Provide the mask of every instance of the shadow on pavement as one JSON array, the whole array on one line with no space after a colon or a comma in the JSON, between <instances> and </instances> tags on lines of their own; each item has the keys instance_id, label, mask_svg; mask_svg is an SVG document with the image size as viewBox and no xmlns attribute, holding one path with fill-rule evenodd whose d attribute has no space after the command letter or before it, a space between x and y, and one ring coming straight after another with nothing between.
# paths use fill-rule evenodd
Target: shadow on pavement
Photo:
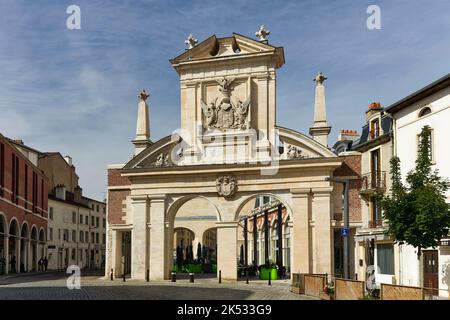
<instances>
[{"instance_id":1,"label":"shadow on pavement","mask_svg":"<svg viewBox=\"0 0 450 320\"><path fill-rule=\"evenodd\" d=\"M64 287L36 287L26 288L6 287L0 288L0 300L217 300L242 300L248 298L252 293L252 291L246 290L239 290L227 288L195 288L191 286L178 286L174 287L164 286L131 286L130 285L117 287L111 286L88 286L77 289L70 290Z\"/></svg>"},{"instance_id":2,"label":"shadow on pavement","mask_svg":"<svg viewBox=\"0 0 450 320\"><path fill-rule=\"evenodd\" d=\"M10 274L0 277L0 286L3 285L19 284L24 283L29 283L48 280L56 280L68 277L70 275L63 270L57 270L59 271L36 272L30 273ZM96 278L104 276L104 270L81 270L81 277L91 277Z\"/></svg>"}]
</instances>

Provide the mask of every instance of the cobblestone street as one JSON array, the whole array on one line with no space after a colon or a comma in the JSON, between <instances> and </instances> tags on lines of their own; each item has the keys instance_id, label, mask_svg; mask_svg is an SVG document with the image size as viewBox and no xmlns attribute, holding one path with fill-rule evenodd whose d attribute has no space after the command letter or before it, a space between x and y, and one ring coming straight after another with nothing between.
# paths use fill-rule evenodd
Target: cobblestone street
<instances>
[{"instance_id":1,"label":"cobblestone street","mask_svg":"<svg viewBox=\"0 0 450 320\"><path fill-rule=\"evenodd\" d=\"M196 279L194 284L184 279L173 283L168 281L154 282L136 281L128 280L124 283L120 278L113 281L103 279L96 275L86 275L81 277L81 289L75 289L71 290L67 288L66 282L69 275L64 273L43 273L17 276L6 276L0 277L0 300L22 299L26 300L35 299L90 300L104 299L111 300L121 299L128 300L142 299L205 300L209 299L232 300L308 300L313 298L298 295L289 291L289 280L274 281L270 287L266 281L252 281L249 285L244 282L218 284L216 278L202 279Z\"/></svg>"}]
</instances>

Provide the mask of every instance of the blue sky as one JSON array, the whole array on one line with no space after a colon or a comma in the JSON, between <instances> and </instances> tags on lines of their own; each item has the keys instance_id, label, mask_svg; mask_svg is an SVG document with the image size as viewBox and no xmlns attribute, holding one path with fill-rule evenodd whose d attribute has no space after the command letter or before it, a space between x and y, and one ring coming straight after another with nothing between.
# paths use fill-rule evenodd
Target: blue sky
<instances>
[{"instance_id":1,"label":"blue sky","mask_svg":"<svg viewBox=\"0 0 450 320\"><path fill-rule=\"evenodd\" d=\"M335 141L339 129L360 129L364 121L364 112L371 101L379 101L386 106L450 72L450 1L400 1L242 1L146 1L42 0L36 1L0 0L0 132L12 138L22 138L26 144L43 151L56 151L73 156L85 195L102 199L106 190L106 164L124 163L131 158L137 111L137 94L142 87L150 91L151 134L154 141L180 127L180 112L178 76L167 61L185 50L184 40L190 32L201 41L213 34L222 37L229 36L234 32L253 37L259 26L264 23L271 32L269 39L271 44L285 47L286 64L278 71L277 96L277 124L307 133L313 118L314 88L313 78L319 70L327 74L326 91L328 120L333 129L329 140L331 144ZM81 30L67 30L66 25L66 9L71 3L81 7ZM370 30L366 28L367 8L371 4L379 5L381 12L381 30Z\"/></svg>"}]
</instances>

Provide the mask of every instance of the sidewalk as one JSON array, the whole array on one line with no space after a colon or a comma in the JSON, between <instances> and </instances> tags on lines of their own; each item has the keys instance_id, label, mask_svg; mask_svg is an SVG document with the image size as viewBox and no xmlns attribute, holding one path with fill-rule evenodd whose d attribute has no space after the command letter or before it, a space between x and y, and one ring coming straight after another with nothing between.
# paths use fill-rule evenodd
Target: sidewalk
<instances>
[{"instance_id":1,"label":"sidewalk","mask_svg":"<svg viewBox=\"0 0 450 320\"><path fill-rule=\"evenodd\" d=\"M0 282L3 280L18 278L25 277L44 276L49 275L59 275L66 274L66 269L61 269L57 270L37 271L29 272L15 273L11 273L4 275L0 275ZM104 276L104 270L102 269L81 269L81 275L84 276Z\"/></svg>"}]
</instances>

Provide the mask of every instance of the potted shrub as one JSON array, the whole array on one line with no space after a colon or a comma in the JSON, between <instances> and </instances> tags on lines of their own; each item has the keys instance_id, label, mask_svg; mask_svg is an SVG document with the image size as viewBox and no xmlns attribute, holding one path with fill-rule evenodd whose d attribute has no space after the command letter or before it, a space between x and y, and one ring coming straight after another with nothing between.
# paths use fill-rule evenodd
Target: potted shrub
<instances>
[{"instance_id":1,"label":"potted shrub","mask_svg":"<svg viewBox=\"0 0 450 320\"><path fill-rule=\"evenodd\" d=\"M270 275L271 280L277 280L278 278L277 266L275 264L271 263L266 263L268 264L262 265L260 267L260 279L263 280L268 280Z\"/></svg>"},{"instance_id":2,"label":"potted shrub","mask_svg":"<svg viewBox=\"0 0 450 320\"><path fill-rule=\"evenodd\" d=\"M325 300L334 300L334 283L330 282L332 283L327 284L324 288L323 292L321 292L319 298Z\"/></svg>"}]
</instances>

